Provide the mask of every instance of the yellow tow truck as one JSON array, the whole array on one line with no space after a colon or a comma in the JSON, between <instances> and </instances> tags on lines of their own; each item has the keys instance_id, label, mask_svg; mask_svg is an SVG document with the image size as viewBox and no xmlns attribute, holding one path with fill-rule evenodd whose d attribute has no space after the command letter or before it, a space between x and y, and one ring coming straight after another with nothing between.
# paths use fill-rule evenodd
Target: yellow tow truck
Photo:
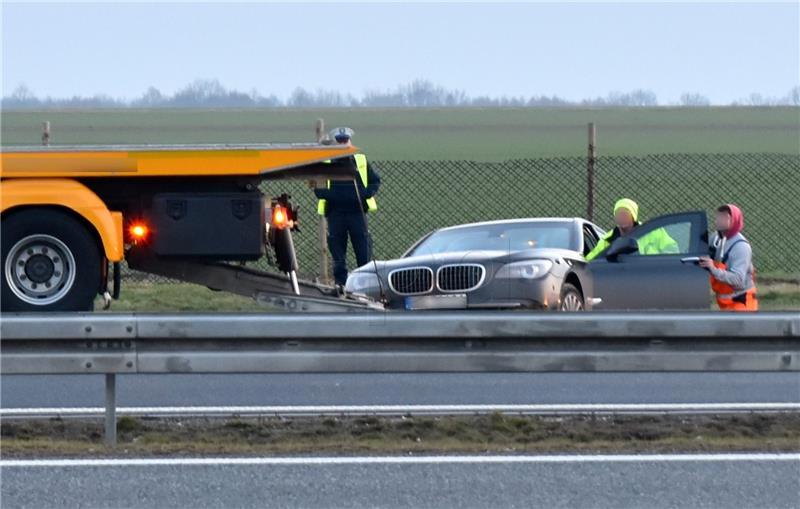
<instances>
[{"instance_id":1,"label":"yellow tow truck","mask_svg":"<svg viewBox=\"0 0 800 509\"><path fill-rule=\"evenodd\" d=\"M103 296L106 306L120 295L120 264L125 260L130 268L252 297L268 305L288 310L329 311L373 309L380 305L339 294L335 288L299 280L291 231L297 229L297 212L285 194L268 198L259 190L261 182L285 179L356 179L353 166L346 161L359 149L349 146L303 143L299 144L87 146L12 147L0 151L0 235L2 243L2 311L90 311L97 295ZM256 270L241 263L257 260L271 253L280 272Z\"/></svg>"}]
</instances>

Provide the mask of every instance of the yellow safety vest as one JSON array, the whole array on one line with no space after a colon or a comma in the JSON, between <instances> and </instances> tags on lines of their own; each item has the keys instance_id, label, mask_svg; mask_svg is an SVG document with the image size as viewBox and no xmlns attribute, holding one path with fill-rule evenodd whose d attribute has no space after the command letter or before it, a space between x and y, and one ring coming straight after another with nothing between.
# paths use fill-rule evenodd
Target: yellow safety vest
<instances>
[{"instance_id":1,"label":"yellow safety vest","mask_svg":"<svg viewBox=\"0 0 800 509\"><path fill-rule=\"evenodd\" d=\"M678 244L667 232L664 228L659 228L646 234L637 240L638 250L641 255L676 254L680 252ZM591 261L608 248L611 243L609 239L615 231L612 229L603 236L598 242L595 248L585 257L587 261Z\"/></svg>"},{"instance_id":2,"label":"yellow safety vest","mask_svg":"<svg viewBox=\"0 0 800 509\"><path fill-rule=\"evenodd\" d=\"M362 184L366 188L368 185L368 170L367 159L364 154L355 154L354 157ZM374 197L366 198L367 212L373 212L377 210L377 203ZM317 210L319 215L326 215L327 209L327 200L321 198L318 202L318 206ZM327 184L330 189L330 179ZM325 161L329 163L331 161Z\"/></svg>"}]
</instances>

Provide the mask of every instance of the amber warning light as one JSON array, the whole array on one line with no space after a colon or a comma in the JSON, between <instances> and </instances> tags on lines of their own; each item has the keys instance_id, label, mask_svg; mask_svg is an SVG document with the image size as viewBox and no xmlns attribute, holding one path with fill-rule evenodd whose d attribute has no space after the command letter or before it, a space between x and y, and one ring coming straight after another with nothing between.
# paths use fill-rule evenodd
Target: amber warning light
<instances>
[{"instance_id":1,"label":"amber warning light","mask_svg":"<svg viewBox=\"0 0 800 509\"><path fill-rule=\"evenodd\" d=\"M134 241L142 241L146 239L149 233L149 229L146 224L139 223L135 223L130 225L129 230L130 238Z\"/></svg>"},{"instance_id":2,"label":"amber warning light","mask_svg":"<svg viewBox=\"0 0 800 509\"><path fill-rule=\"evenodd\" d=\"M268 212L270 216L270 226L274 229L279 230L286 229L295 231L299 231L298 224L298 208L291 205L290 196L286 194L282 195L272 200L270 208Z\"/></svg>"},{"instance_id":3,"label":"amber warning light","mask_svg":"<svg viewBox=\"0 0 800 509\"><path fill-rule=\"evenodd\" d=\"M287 209L281 205L277 205L272 208L272 223L275 228L285 228L289 223L289 219Z\"/></svg>"}]
</instances>

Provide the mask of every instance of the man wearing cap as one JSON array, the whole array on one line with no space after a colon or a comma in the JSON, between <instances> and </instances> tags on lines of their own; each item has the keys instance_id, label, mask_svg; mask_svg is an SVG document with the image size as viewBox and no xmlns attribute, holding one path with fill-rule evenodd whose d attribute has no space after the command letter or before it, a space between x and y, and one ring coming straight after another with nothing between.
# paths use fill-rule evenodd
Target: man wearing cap
<instances>
[{"instance_id":1,"label":"man wearing cap","mask_svg":"<svg viewBox=\"0 0 800 509\"><path fill-rule=\"evenodd\" d=\"M636 202L626 197L617 201L614 207L614 215L615 227L601 238L593 250L585 257L588 262L595 258L609 247L617 238L629 234L638 224L639 208ZM639 254L646 255L679 253L678 243L661 227L648 233L637 240Z\"/></svg>"},{"instance_id":2,"label":"man wearing cap","mask_svg":"<svg viewBox=\"0 0 800 509\"><path fill-rule=\"evenodd\" d=\"M345 285L347 277L347 266L346 259L348 236L353 246L358 266L366 265L371 260L371 244L367 224L366 213L377 211L376 194L380 186L380 178L368 162L365 154L356 154L348 160L359 177L354 181L327 181L327 187L314 189L318 200L318 213L328 219L328 247L332 257L334 278L337 285ZM332 130L330 135L339 144L351 146L353 130L343 127Z\"/></svg>"}]
</instances>

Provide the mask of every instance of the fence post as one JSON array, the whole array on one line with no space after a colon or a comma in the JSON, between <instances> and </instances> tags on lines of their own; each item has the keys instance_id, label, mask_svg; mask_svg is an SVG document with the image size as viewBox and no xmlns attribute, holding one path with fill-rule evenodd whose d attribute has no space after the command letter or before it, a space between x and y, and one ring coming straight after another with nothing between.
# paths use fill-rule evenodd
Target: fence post
<instances>
[{"instance_id":1,"label":"fence post","mask_svg":"<svg viewBox=\"0 0 800 509\"><path fill-rule=\"evenodd\" d=\"M586 218L590 221L594 221L594 190L596 154L596 131L594 122L590 122L588 125L588 146L587 169L587 205Z\"/></svg>"},{"instance_id":2,"label":"fence post","mask_svg":"<svg viewBox=\"0 0 800 509\"><path fill-rule=\"evenodd\" d=\"M105 378L105 441L108 446L115 447L117 442L116 398L116 375L113 373L106 373Z\"/></svg>"},{"instance_id":3,"label":"fence post","mask_svg":"<svg viewBox=\"0 0 800 509\"><path fill-rule=\"evenodd\" d=\"M44 121L42 124L42 136L41 138L43 146L49 146L50 142L50 131L51 127L50 125L50 121Z\"/></svg>"},{"instance_id":4,"label":"fence post","mask_svg":"<svg viewBox=\"0 0 800 509\"><path fill-rule=\"evenodd\" d=\"M318 233L319 261L319 280L326 283L330 280L327 244L327 221L325 216L319 216ZM320 118L316 121L315 131L317 144L321 142L325 136L324 119ZM319 184L319 182L315 182L315 186Z\"/></svg>"}]
</instances>

